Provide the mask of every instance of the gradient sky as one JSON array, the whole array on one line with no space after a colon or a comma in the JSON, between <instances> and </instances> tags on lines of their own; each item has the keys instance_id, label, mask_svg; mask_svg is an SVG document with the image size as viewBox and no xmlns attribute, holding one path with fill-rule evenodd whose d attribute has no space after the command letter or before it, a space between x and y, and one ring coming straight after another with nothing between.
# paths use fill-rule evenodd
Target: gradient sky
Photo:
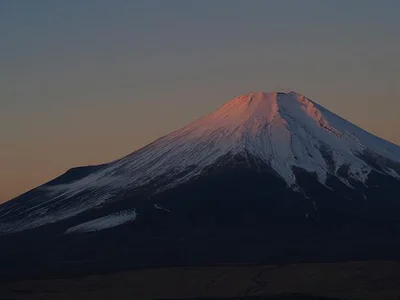
<instances>
[{"instance_id":1,"label":"gradient sky","mask_svg":"<svg viewBox=\"0 0 400 300\"><path fill-rule=\"evenodd\" d=\"M369 131L400 145L400 17L400 1L350 0L258 0L190 0L80 1L42 0L0 1L0 202L5 201L64 172L70 167L105 162L121 157L213 110L239 94L252 91L294 90L309 97L327 108Z\"/></svg>"}]
</instances>

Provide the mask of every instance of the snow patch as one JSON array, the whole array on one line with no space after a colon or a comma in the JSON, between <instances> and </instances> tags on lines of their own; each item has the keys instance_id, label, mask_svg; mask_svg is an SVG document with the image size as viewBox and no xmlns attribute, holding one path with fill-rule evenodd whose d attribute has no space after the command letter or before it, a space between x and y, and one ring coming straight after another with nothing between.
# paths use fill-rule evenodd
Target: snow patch
<instances>
[{"instance_id":1,"label":"snow patch","mask_svg":"<svg viewBox=\"0 0 400 300\"><path fill-rule=\"evenodd\" d=\"M157 204L154 204L154 208L159 209L157 210L162 210L168 212L172 212L170 210L163 207Z\"/></svg>"},{"instance_id":2,"label":"snow patch","mask_svg":"<svg viewBox=\"0 0 400 300\"><path fill-rule=\"evenodd\" d=\"M133 210L127 210L112 214L99 218L77 225L68 229L64 234L76 233L91 232L103 230L109 228L115 227L120 225L132 222L136 219L137 213L135 209Z\"/></svg>"}]
</instances>

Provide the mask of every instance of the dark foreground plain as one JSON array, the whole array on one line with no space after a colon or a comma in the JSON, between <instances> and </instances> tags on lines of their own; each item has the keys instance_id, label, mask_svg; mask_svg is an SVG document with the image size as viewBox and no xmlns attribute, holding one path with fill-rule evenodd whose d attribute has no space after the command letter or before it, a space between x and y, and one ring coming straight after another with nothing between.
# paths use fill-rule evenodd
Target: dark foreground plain
<instances>
[{"instance_id":1,"label":"dark foreground plain","mask_svg":"<svg viewBox=\"0 0 400 300\"><path fill-rule=\"evenodd\" d=\"M256 300L267 299L335 299L396 300L400 299L400 262L380 261L361 262L311 263L305 263L282 265L261 265L257 266L237 265L231 265L200 267L185 267L146 269L115 273L62 279L48 279L4 282L0 284L0 299L12 299L16 300L35 299L51 300L56 299L184 299L252 299Z\"/></svg>"}]
</instances>

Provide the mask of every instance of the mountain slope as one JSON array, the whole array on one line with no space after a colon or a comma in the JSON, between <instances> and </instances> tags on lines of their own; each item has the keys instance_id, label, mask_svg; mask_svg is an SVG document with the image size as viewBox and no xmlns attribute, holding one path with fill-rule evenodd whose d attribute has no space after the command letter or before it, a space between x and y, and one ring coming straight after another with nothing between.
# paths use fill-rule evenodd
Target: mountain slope
<instances>
[{"instance_id":1,"label":"mountain slope","mask_svg":"<svg viewBox=\"0 0 400 300\"><path fill-rule=\"evenodd\" d=\"M133 190L151 183L158 178L157 192L164 190L200 175L204 170L226 155L237 155L245 151L269 166L293 189L299 189L293 167L316 173L319 182L325 184L329 175L336 177L350 187L352 181L365 183L371 171L375 170L400 179L400 148L368 133L328 111L304 96L292 93L252 93L235 98L213 113L190 124L121 159L106 165L79 169L83 174L70 174L78 171L73 170L54 182L47 184L0 207L0 230L7 232L19 231L74 216L90 208L101 205L117 197L122 191ZM17 211L24 220L14 219Z\"/></svg>"},{"instance_id":2,"label":"mountain slope","mask_svg":"<svg viewBox=\"0 0 400 300\"><path fill-rule=\"evenodd\" d=\"M62 267L61 261L78 261L79 271L84 261L88 269L126 266L222 262L252 262L309 260L397 258L400 247L400 222L397 217L400 212L400 148L365 131L330 112L304 96L292 93L251 93L235 98L216 111L178 130L123 158L104 165L76 168L54 180L0 206L0 242L4 246L0 259L5 265L16 258L25 264L40 264L44 268ZM8 273L16 266L9 264Z\"/></svg>"}]
</instances>

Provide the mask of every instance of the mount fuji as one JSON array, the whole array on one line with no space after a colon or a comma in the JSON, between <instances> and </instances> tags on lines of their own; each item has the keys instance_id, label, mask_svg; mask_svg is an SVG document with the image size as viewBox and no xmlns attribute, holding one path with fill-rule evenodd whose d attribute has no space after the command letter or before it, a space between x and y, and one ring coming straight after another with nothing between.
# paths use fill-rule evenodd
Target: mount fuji
<instances>
[{"instance_id":1,"label":"mount fuji","mask_svg":"<svg viewBox=\"0 0 400 300\"><path fill-rule=\"evenodd\" d=\"M65 266L60 262L71 261L80 262L67 269L92 270L140 266L202 263L317 260L397 258L400 247L400 147L374 136L331 112L306 97L296 93L269 93L257 92L242 95L230 101L214 112L155 141L130 155L103 165L74 168L59 177L0 206L0 243L5 246L0 256L8 272L14 267L10 263L10 257L34 266L40 263L43 271L65 272Z\"/></svg>"}]
</instances>

